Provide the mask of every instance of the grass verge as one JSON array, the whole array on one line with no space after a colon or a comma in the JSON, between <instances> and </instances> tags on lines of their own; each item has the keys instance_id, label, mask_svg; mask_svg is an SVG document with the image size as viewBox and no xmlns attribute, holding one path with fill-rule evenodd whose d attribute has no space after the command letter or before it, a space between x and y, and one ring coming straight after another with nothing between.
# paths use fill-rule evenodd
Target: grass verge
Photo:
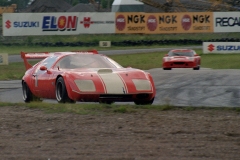
<instances>
[{"instance_id":1,"label":"grass verge","mask_svg":"<svg viewBox=\"0 0 240 160\"><path fill-rule=\"evenodd\" d=\"M147 111L151 110L159 112L164 111L174 111L176 110L189 111L189 112L197 110L206 110L204 109L216 111L220 110L233 111L239 113L240 109L239 108L231 107L190 107L192 106L185 107L181 107L166 105L120 105L110 104L112 105L106 104L63 104L43 103L39 103L35 102L31 103L6 103L0 102L0 107L12 106L13 107L24 107L32 109L38 109L43 111L46 113L70 113L82 115L89 115L108 114L112 114L114 113L123 114L138 113L143 111Z\"/></svg>"}]
</instances>

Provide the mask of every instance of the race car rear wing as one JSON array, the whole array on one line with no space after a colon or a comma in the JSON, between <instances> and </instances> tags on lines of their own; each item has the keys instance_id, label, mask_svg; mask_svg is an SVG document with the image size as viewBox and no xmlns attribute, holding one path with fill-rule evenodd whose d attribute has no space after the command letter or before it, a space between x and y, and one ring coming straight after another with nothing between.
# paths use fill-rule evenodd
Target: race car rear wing
<instances>
[{"instance_id":1,"label":"race car rear wing","mask_svg":"<svg viewBox=\"0 0 240 160\"><path fill-rule=\"evenodd\" d=\"M23 59L26 70L27 70L33 66L26 60L29 59L43 59L51 55L50 54L49 52L21 52L21 58Z\"/></svg>"},{"instance_id":2,"label":"race car rear wing","mask_svg":"<svg viewBox=\"0 0 240 160\"><path fill-rule=\"evenodd\" d=\"M28 62L28 59L43 59L48 57L52 55L61 54L65 52L22 52L21 50L21 58L23 59L26 70L27 70L33 66ZM96 50L91 50L87 51L73 51L71 52L80 53L87 53L98 54L98 51Z\"/></svg>"}]
</instances>

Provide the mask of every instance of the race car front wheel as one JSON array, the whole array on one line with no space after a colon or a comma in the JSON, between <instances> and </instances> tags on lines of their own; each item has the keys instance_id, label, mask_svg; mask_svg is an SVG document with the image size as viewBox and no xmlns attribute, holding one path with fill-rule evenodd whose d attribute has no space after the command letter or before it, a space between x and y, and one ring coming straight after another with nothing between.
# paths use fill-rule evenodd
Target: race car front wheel
<instances>
[{"instance_id":1,"label":"race car front wheel","mask_svg":"<svg viewBox=\"0 0 240 160\"><path fill-rule=\"evenodd\" d=\"M133 102L137 105L151 105L153 103L154 99L155 98L152 99L148 101L144 100L146 101L142 100L136 100Z\"/></svg>"},{"instance_id":2,"label":"race car front wheel","mask_svg":"<svg viewBox=\"0 0 240 160\"><path fill-rule=\"evenodd\" d=\"M68 96L68 95L65 84L64 80L61 76L60 79L59 77L56 83L56 92L55 90L56 94L56 98L59 103L64 103L68 102L71 103L75 103L75 101L71 100Z\"/></svg>"},{"instance_id":3,"label":"race car front wheel","mask_svg":"<svg viewBox=\"0 0 240 160\"><path fill-rule=\"evenodd\" d=\"M22 84L23 98L23 100L27 103L33 101L33 95L26 82L23 81Z\"/></svg>"}]
</instances>

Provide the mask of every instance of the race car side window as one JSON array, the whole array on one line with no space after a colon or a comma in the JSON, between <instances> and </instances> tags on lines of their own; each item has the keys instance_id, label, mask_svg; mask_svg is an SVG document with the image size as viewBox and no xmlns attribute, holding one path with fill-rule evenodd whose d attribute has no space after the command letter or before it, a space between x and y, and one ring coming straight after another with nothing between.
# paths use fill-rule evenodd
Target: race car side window
<instances>
[{"instance_id":1,"label":"race car side window","mask_svg":"<svg viewBox=\"0 0 240 160\"><path fill-rule=\"evenodd\" d=\"M107 61L108 61L117 68L123 68L123 67L113 60L107 57L105 57Z\"/></svg>"},{"instance_id":2,"label":"race car side window","mask_svg":"<svg viewBox=\"0 0 240 160\"><path fill-rule=\"evenodd\" d=\"M51 56L49 57L48 57L42 61L40 62L39 63L39 64L36 70L35 71L36 74L38 74L42 72L44 72L40 70L40 67L43 66L47 67L48 69L52 67L52 66L55 62L58 57L56 56Z\"/></svg>"}]
</instances>

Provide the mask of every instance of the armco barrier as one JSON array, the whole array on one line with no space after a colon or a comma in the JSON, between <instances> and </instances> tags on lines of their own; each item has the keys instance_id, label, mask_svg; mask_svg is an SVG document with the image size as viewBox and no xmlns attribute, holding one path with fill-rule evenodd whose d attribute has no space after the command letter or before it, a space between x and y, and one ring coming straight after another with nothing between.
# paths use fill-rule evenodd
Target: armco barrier
<instances>
[{"instance_id":1,"label":"armco barrier","mask_svg":"<svg viewBox=\"0 0 240 160\"><path fill-rule=\"evenodd\" d=\"M240 39L238 38L222 38L220 39L214 39L204 40L188 39L170 40L166 40L168 39L162 40L140 40L136 41L132 40L116 41L111 41L111 46L138 46L145 45L143 46L160 45L202 45L203 42L240 42ZM47 42L29 43L16 43L4 42L0 44L6 46L19 46L23 45L34 46L34 45L38 46L51 47L60 47L64 46L79 47L77 46L86 47L90 47L99 46L99 42L61 42L51 43Z\"/></svg>"}]
</instances>

